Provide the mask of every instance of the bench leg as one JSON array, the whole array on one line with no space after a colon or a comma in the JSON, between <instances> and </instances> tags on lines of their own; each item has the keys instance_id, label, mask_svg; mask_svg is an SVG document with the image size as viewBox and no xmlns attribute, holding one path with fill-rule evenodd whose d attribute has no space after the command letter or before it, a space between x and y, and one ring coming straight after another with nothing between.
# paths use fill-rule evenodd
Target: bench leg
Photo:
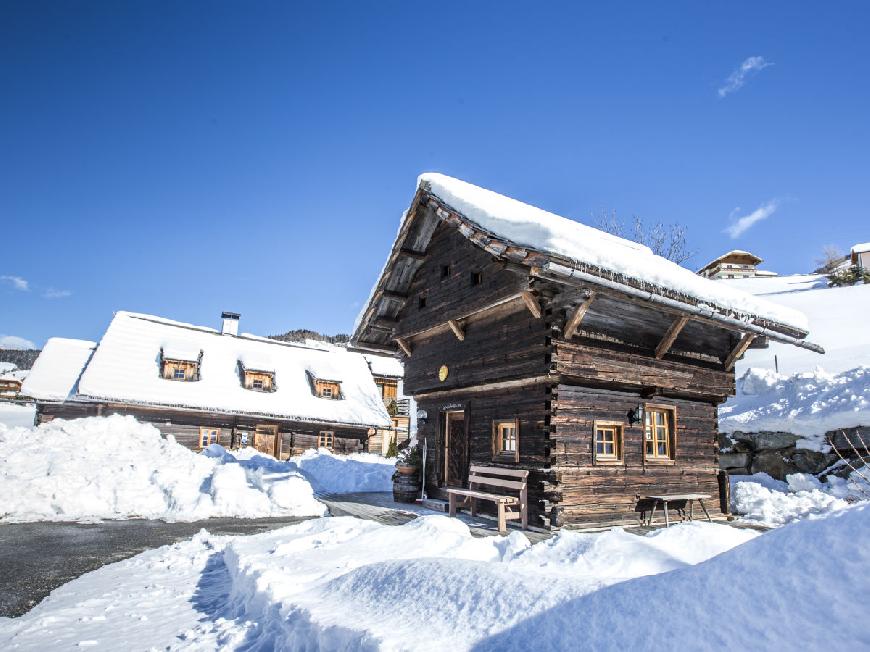
<instances>
[{"instance_id":1,"label":"bench leg","mask_svg":"<svg viewBox=\"0 0 870 652\"><path fill-rule=\"evenodd\" d=\"M669 526L669 520L668 503L667 501L663 501L663 507L664 511L666 528L670 527Z\"/></svg>"},{"instance_id":2,"label":"bench leg","mask_svg":"<svg viewBox=\"0 0 870 652\"><path fill-rule=\"evenodd\" d=\"M690 500L689 503L689 520L691 521L693 520L693 516L694 500Z\"/></svg>"},{"instance_id":3,"label":"bench leg","mask_svg":"<svg viewBox=\"0 0 870 652\"><path fill-rule=\"evenodd\" d=\"M522 529L525 530L528 528L528 502L527 489L525 488L520 491L520 499L521 519Z\"/></svg>"},{"instance_id":4,"label":"bench leg","mask_svg":"<svg viewBox=\"0 0 870 652\"><path fill-rule=\"evenodd\" d=\"M452 518L456 516L457 496L451 493L449 496L449 514Z\"/></svg>"},{"instance_id":5,"label":"bench leg","mask_svg":"<svg viewBox=\"0 0 870 652\"><path fill-rule=\"evenodd\" d=\"M477 499L473 497L470 497L471 504L470 505L470 512L472 516L476 516L477 514Z\"/></svg>"},{"instance_id":6,"label":"bench leg","mask_svg":"<svg viewBox=\"0 0 870 652\"><path fill-rule=\"evenodd\" d=\"M712 520L704 504L703 499L697 499L700 504L708 521L708 522L712 522Z\"/></svg>"},{"instance_id":7,"label":"bench leg","mask_svg":"<svg viewBox=\"0 0 870 652\"><path fill-rule=\"evenodd\" d=\"M499 534L504 535L507 533L506 521L505 514L505 507L504 503L498 503L498 528Z\"/></svg>"}]
</instances>

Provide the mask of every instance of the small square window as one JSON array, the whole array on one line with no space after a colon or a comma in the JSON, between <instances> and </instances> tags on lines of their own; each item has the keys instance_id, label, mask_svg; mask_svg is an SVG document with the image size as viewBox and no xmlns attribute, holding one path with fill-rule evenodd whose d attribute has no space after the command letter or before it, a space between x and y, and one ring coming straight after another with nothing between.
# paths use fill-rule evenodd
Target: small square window
<instances>
[{"instance_id":1,"label":"small square window","mask_svg":"<svg viewBox=\"0 0 870 652\"><path fill-rule=\"evenodd\" d=\"M333 396L333 391L331 387L324 387L321 391L321 397L326 398L332 398Z\"/></svg>"},{"instance_id":2,"label":"small square window","mask_svg":"<svg viewBox=\"0 0 870 652\"><path fill-rule=\"evenodd\" d=\"M200 428L200 448L205 448L211 444L215 444L219 443L220 429L208 428Z\"/></svg>"},{"instance_id":3,"label":"small square window","mask_svg":"<svg viewBox=\"0 0 870 652\"><path fill-rule=\"evenodd\" d=\"M175 368L173 374L173 378L182 380L186 378L185 370L182 368Z\"/></svg>"},{"instance_id":4,"label":"small square window","mask_svg":"<svg viewBox=\"0 0 870 652\"><path fill-rule=\"evenodd\" d=\"M493 458L502 461L518 461L519 457L519 426L517 418L508 420L498 420L493 422Z\"/></svg>"},{"instance_id":5,"label":"small square window","mask_svg":"<svg viewBox=\"0 0 870 652\"><path fill-rule=\"evenodd\" d=\"M478 271L475 271L470 273L470 281L472 286L479 286L482 282L482 273Z\"/></svg>"},{"instance_id":6,"label":"small square window","mask_svg":"<svg viewBox=\"0 0 870 652\"><path fill-rule=\"evenodd\" d=\"M441 268L441 278L444 279L449 277L451 272L451 268L450 265L442 265Z\"/></svg>"},{"instance_id":7,"label":"small square window","mask_svg":"<svg viewBox=\"0 0 870 652\"><path fill-rule=\"evenodd\" d=\"M427 299L426 295L420 295L418 298L418 308L422 309L426 307Z\"/></svg>"},{"instance_id":8,"label":"small square window","mask_svg":"<svg viewBox=\"0 0 870 652\"><path fill-rule=\"evenodd\" d=\"M252 389L262 391L264 388L264 383L262 379L254 379L252 382Z\"/></svg>"},{"instance_id":9,"label":"small square window","mask_svg":"<svg viewBox=\"0 0 870 652\"><path fill-rule=\"evenodd\" d=\"M618 422L596 421L594 424L594 449L593 447L594 461L596 464L621 463L623 459L623 424Z\"/></svg>"},{"instance_id":10,"label":"small square window","mask_svg":"<svg viewBox=\"0 0 870 652\"><path fill-rule=\"evenodd\" d=\"M320 431L318 435L318 448L326 448L332 450L334 443L334 433L330 431Z\"/></svg>"}]
</instances>

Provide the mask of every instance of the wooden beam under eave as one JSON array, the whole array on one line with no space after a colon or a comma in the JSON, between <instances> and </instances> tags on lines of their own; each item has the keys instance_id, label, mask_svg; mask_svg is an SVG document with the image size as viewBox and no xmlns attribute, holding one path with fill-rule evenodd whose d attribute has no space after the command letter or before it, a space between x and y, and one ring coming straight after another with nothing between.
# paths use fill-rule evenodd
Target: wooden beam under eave
<instances>
[{"instance_id":1,"label":"wooden beam under eave","mask_svg":"<svg viewBox=\"0 0 870 652\"><path fill-rule=\"evenodd\" d=\"M756 334L750 333L745 333L737 344L727 357L724 364L725 370L728 371L732 370L736 362L745 352L749 347L754 339L756 338Z\"/></svg>"},{"instance_id":2,"label":"wooden beam under eave","mask_svg":"<svg viewBox=\"0 0 870 652\"><path fill-rule=\"evenodd\" d=\"M464 341L465 335L464 329L456 320L448 320L448 325L455 335L459 341Z\"/></svg>"},{"instance_id":3,"label":"wooden beam under eave","mask_svg":"<svg viewBox=\"0 0 870 652\"><path fill-rule=\"evenodd\" d=\"M665 356L672 346L674 342L689 320L689 317L684 315L676 318L671 324L662 339L656 347L655 354L655 359L661 359Z\"/></svg>"},{"instance_id":4,"label":"wooden beam under eave","mask_svg":"<svg viewBox=\"0 0 870 652\"><path fill-rule=\"evenodd\" d=\"M564 337L569 340L575 335L585 315L595 297L595 292L590 292L584 301L579 305L575 309L568 319L565 326Z\"/></svg>"},{"instance_id":5,"label":"wooden beam under eave","mask_svg":"<svg viewBox=\"0 0 870 652\"><path fill-rule=\"evenodd\" d=\"M387 298L405 300L410 296L405 293L396 291L388 290L384 290L382 293L383 298Z\"/></svg>"},{"instance_id":6,"label":"wooden beam under eave","mask_svg":"<svg viewBox=\"0 0 870 652\"><path fill-rule=\"evenodd\" d=\"M399 347L407 357L411 357L412 351L409 343L405 339L401 338L396 338L395 341Z\"/></svg>"},{"instance_id":7,"label":"wooden beam under eave","mask_svg":"<svg viewBox=\"0 0 870 652\"><path fill-rule=\"evenodd\" d=\"M540 304L536 296L530 290L525 290L521 292L521 296L526 306L533 316L537 319L541 318L542 312Z\"/></svg>"},{"instance_id":8,"label":"wooden beam under eave","mask_svg":"<svg viewBox=\"0 0 870 652\"><path fill-rule=\"evenodd\" d=\"M412 249L403 247L400 250L400 254L414 259L421 260L425 259L427 254L424 252L416 251Z\"/></svg>"}]
</instances>

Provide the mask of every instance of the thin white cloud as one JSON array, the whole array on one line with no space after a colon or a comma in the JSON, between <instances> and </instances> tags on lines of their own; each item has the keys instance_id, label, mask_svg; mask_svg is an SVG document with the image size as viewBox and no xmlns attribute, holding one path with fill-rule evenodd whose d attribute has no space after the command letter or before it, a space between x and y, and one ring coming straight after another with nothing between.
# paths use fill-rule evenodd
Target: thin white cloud
<instances>
[{"instance_id":1,"label":"thin white cloud","mask_svg":"<svg viewBox=\"0 0 870 652\"><path fill-rule=\"evenodd\" d=\"M4 335L0 334L0 349L17 349L21 350L38 348L33 342L24 338L12 335Z\"/></svg>"},{"instance_id":2,"label":"thin white cloud","mask_svg":"<svg viewBox=\"0 0 870 652\"><path fill-rule=\"evenodd\" d=\"M736 218L734 222L725 229L732 239L736 239L755 224L771 216L779 207L779 201L775 199L766 202L750 213ZM732 220L741 211L738 207L731 214Z\"/></svg>"},{"instance_id":3,"label":"thin white cloud","mask_svg":"<svg viewBox=\"0 0 870 652\"><path fill-rule=\"evenodd\" d=\"M20 291L29 291L29 282L25 279L19 276L13 275L0 275L0 281L9 285L14 289Z\"/></svg>"},{"instance_id":4,"label":"thin white cloud","mask_svg":"<svg viewBox=\"0 0 870 652\"><path fill-rule=\"evenodd\" d=\"M42 294L43 298L50 299L57 299L66 298L72 295L72 292L68 290L61 290L53 288L49 288Z\"/></svg>"},{"instance_id":5,"label":"thin white cloud","mask_svg":"<svg viewBox=\"0 0 870 652\"><path fill-rule=\"evenodd\" d=\"M718 90L718 94L720 98L724 98L729 94L739 90L746 82L749 76L756 74L765 68L774 64L767 61L761 56L753 56L748 58L734 71L729 76Z\"/></svg>"}]
</instances>

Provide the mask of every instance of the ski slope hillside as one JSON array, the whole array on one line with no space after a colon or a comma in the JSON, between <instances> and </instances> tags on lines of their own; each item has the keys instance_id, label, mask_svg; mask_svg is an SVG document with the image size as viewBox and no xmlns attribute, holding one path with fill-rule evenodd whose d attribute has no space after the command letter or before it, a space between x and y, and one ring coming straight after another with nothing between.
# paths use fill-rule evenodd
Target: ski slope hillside
<instances>
[{"instance_id":1,"label":"ski slope hillside","mask_svg":"<svg viewBox=\"0 0 870 652\"><path fill-rule=\"evenodd\" d=\"M751 366L774 370L777 362L780 374L792 374L813 370L819 367L830 373L839 373L863 365L870 365L870 286L828 287L824 276L812 274L725 280L720 282L803 312L809 320L809 340L821 345L827 352L823 355L788 345L771 342L768 349L750 349L737 365L736 372L739 379Z\"/></svg>"}]
</instances>

